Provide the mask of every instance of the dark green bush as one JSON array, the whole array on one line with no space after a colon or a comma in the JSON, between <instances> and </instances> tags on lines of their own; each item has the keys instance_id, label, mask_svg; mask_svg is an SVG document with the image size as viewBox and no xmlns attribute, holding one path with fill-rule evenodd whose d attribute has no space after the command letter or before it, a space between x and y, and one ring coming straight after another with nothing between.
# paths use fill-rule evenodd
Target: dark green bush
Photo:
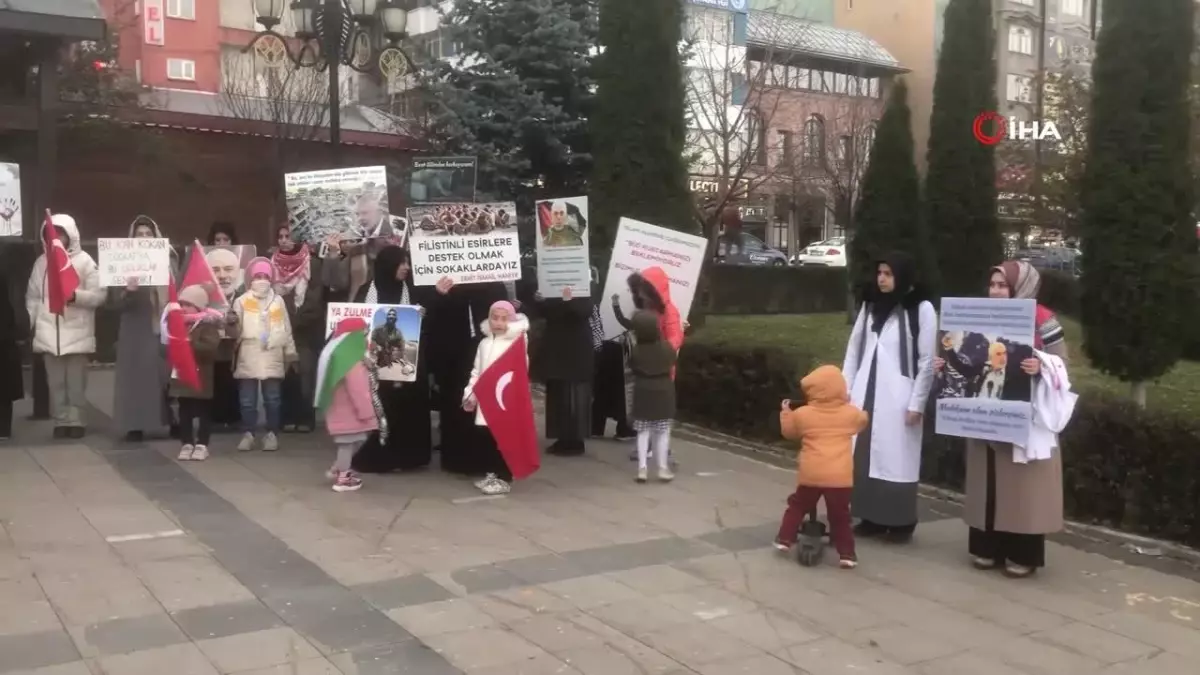
<instances>
[{"instance_id":1,"label":"dark green bush","mask_svg":"<svg viewBox=\"0 0 1200 675\"><path fill-rule=\"evenodd\" d=\"M1174 413L1142 410L1124 400L1089 391L1081 397L1072 421L1062 436L1065 511L1070 518L1200 546L1200 423ZM798 398L797 377L814 367L817 359L796 358L777 350L714 346L691 342L682 351L677 383L680 419L751 440L772 443L779 440L778 411L781 398ZM965 471L963 439L934 435L932 414L927 415L921 479L930 484L961 490Z\"/></svg>"},{"instance_id":2,"label":"dark green bush","mask_svg":"<svg viewBox=\"0 0 1200 675\"><path fill-rule=\"evenodd\" d=\"M1077 278L1067 273L1054 270L1045 270L1040 273L1042 282L1038 300L1042 304L1059 314L1078 319L1080 315L1081 289Z\"/></svg>"},{"instance_id":3,"label":"dark green bush","mask_svg":"<svg viewBox=\"0 0 1200 675\"><path fill-rule=\"evenodd\" d=\"M710 265L707 269L707 296L702 304L706 312L713 314L807 314L844 311L847 297L846 268L730 265Z\"/></svg>"}]
</instances>

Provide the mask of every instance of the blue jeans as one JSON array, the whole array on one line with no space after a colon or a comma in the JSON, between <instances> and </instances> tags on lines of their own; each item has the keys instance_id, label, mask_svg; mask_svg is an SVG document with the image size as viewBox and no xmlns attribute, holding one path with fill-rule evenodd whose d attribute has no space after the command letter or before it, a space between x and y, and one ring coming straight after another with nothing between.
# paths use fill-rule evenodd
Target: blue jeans
<instances>
[{"instance_id":1,"label":"blue jeans","mask_svg":"<svg viewBox=\"0 0 1200 675\"><path fill-rule=\"evenodd\" d=\"M266 423L267 431L278 433L281 429L282 389L282 380L277 378L263 380L245 379L237 380L243 432L253 433L256 429L258 421L258 398L260 383L262 391L263 401L266 414Z\"/></svg>"}]
</instances>

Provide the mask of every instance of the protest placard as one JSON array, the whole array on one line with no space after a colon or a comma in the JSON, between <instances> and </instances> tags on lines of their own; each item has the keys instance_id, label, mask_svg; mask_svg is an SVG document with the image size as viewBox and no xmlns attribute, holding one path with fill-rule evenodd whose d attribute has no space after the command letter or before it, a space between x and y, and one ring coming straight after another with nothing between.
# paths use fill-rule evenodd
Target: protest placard
<instances>
[{"instance_id":1,"label":"protest placard","mask_svg":"<svg viewBox=\"0 0 1200 675\"><path fill-rule=\"evenodd\" d=\"M588 198L584 196L540 201L536 203L537 225L536 249L538 262L537 271L538 291L548 298L561 296L564 288L570 287L574 296L590 296L590 273L589 240L587 228Z\"/></svg>"},{"instance_id":2,"label":"protest placard","mask_svg":"<svg viewBox=\"0 0 1200 675\"><path fill-rule=\"evenodd\" d=\"M626 332L616 318L610 298L614 295L619 296L623 313L628 317L632 315L634 306L628 285L628 277L635 272L641 272L652 267L660 267L671 281L670 292L671 300L679 311L681 319L686 320L693 302L707 244L704 238L679 232L628 218L621 218L605 282L603 301L599 302L605 338L609 340Z\"/></svg>"},{"instance_id":3,"label":"protest placard","mask_svg":"<svg viewBox=\"0 0 1200 675\"><path fill-rule=\"evenodd\" d=\"M413 204L471 202L475 199L478 159L467 155L459 157L419 157L413 159L408 184L409 202Z\"/></svg>"},{"instance_id":4,"label":"protest placard","mask_svg":"<svg viewBox=\"0 0 1200 675\"><path fill-rule=\"evenodd\" d=\"M169 240L164 238L101 238L97 240L98 262L101 287L125 287L131 279L136 279L139 286L167 286L171 275L170 256L171 250Z\"/></svg>"},{"instance_id":5,"label":"protest placard","mask_svg":"<svg viewBox=\"0 0 1200 675\"><path fill-rule=\"evenodd\" d=\"M327 308L326 339L331 335L339 322L348 318L361 318L368 326L367 350L378 367L379 379L383 381L400 382L412 382L416 380L419 352L421 316L418 306L359 303L329 303Z\"/></svg>"},{"instance_id":6,"label":"protest placard","mask_svg":"<svg viewBox=\"0 0 1200 675\"><path fill-rule=\"evenodd\" d=\"M316 247L335 239L358 240L373 236L390 229L386 166L360 167L289 173L284 176L286 200L293 238Z\"/></svg>"},{"instance_id":7,"label":"protest placard","mask_svg":"<svg viewBox=\"0 0 1200 675\"><path fill-rule=\"evenodd\" d=\"M1022 370L1022 361L1033 357L1036 303L1032 300L980 298L942 298L938 354L946 363L933 384L937 399L936 434L1026 445L1032 419L1032 396L1033 378Z\"/></svg>"},{"instance_id":8,"label":"protest placard","mask_svg":"<svg viewBox=\"0 0 1200 675\"><path fill-rule=\"evenodd\" d=\"M0 162L0 237L20 237L22 232L22 196L19 164L14 163Z\"/></svg>"},{"instance_id":9,"label":"protest placard","mask_svg":"<svg viewBox=\"0 0 1200 675\"><path fill-rule=\"evenodd\" d=\"M459 284L515 281L521 278L520 254L515 204L511 202L495 203L463 203L420 206L408 208L408 220L411 231L409 240L414 286L432 286L445 276Z\"/></svg>"}]
</instances>

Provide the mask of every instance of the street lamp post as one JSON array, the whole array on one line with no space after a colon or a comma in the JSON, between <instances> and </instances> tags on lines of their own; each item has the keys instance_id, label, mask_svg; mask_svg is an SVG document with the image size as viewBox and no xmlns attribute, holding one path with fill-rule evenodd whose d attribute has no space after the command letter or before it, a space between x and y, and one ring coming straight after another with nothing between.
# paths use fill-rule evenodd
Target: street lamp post
<instances>
[{"instance_id":1,"label":"street lamp post","mask_svg":"<svg viewBox=\"0 0 1200 675\"><path fill-rule=\"evenodd\" d=\"M380 72L389 82L404 76L410 72L413 60L398 44L406 37L409 0L267 0L253 0L257 21L263 28L243 51L252 51L269 67L281 67L289 62L296 68L309 67L329 74L329 105L330 141L336 157L340 150L340 67L346 66L360 73ZM281 22L285 3L295 26L295 38L289 38L274 30Z\"/></svg>"}]
</instances>

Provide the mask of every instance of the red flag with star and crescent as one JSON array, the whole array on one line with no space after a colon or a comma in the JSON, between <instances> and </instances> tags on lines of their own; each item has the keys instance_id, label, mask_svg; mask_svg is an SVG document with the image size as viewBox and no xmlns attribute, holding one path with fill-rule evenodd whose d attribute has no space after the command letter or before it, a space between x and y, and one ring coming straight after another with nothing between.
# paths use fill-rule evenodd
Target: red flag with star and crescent
<instances>
[{"instance_id":1,"label":"red flag with star and crescent","mask_svg":"<svg viewBox=\"0 0 1200 675\"><path fill-rule=\"evenodd\" d=\"M171 308L166 317L167 340L166 349L167 360L172 369L172 377L190 389L198 391L202 389L203 385L191 343L182 308L178 304L178 293L174 278L169 278L168 297Z\"/></svg>"},{"instance_id":2,"label":"red flag with star and crescent","mask_svg":"<svg viewBox=\"0 0 1200 675\"><path fill-rule=\"evenodd\" d=\"M49 310L56 315L63 315L68 302L80 285L80 278L70 259L70 255L52 222L52 214L48 208L42 234L46 265L45 296Z\"/></svg>"},{"instance_id":3,"label":"red flag with star and crescent","mask_svg":"<svg viewBox=\"0 0 1200 675\"><path fill-rule=\"evenodd\" d=\"M514 479L521 479L533 474L540 466L540 454L528 372L526 340L523 334L508 347L506 351L480 374L472 390L479 408Z\"/></svg>"},{"instance_id":4,"label":"red flag with star and crescent","mask_svg":"<svg viewBox=\"0 0 1200 675\"><path fill-rule=\"evenodd\" d=\"M204 253L204 246L199 240L195 240L189 250L186 267L181 277L180 285L184 288L195 285L201 286L209 294L209 308L227 309L229 303L221 289L215 274Z\"/></svg>"}]
</instances>

